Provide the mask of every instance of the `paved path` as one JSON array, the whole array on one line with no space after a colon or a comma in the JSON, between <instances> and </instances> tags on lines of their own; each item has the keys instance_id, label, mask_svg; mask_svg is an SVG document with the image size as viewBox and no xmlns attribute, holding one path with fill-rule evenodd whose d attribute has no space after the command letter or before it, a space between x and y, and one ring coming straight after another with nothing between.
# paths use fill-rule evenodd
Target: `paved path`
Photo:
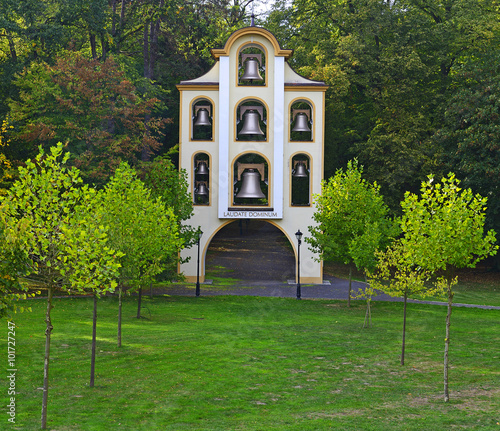
<instances>
[{"instance_id":1,"label":"paved path","mask_svg":"<svg viewBox=\"0 0 500 431\"><path fill-rule=\"evenodd\" d=\"M277 281L266 281L260 280L256 281L242 280L231 286L219 286L208 283L201 283L200 288L200 296L227 295L241 295L271 297L296 297L296 285ZM301 285L301 295L302 299L330 299L347 300L348 290L349 285L348 280L327 276L325 279L325 284L319 285ZM162 289L163 293L175 296L195 296L195 284L187 285L172 285L164 289ZM500 310L500 306L496 306L454 303L453 307L461 307L491 309ZM404 298L396 298L385 294L381 294L373 297L373 301L387 301L402 302ZM447 302L431 301L408 300L408 302L441 305L447 305ZM352 292L365 288L365 283L352 281Z\"/></svg>"},{"instance_id":2,"label":"paved path","mask_svg":"<svg viewBox=\"0 0 500 431\"><path fill-rule=\"evenodd\" d=\"M287 281L295 277L295 258L289 243L280 230L271 224L260 220L240 220L225 226L212 240L206 259L206 269L210 268L210 273L217 273L219 277L224 277L241 280L230 286L218 286L214 284L201 284L201 296L216 295L239 295L283 297L296 298L296 285ZM301 290L301 298L306 299L332 299L347 300L349 284L347 280L325 275L325 285L302 285ZM155 293L185 296L195 296L195 285L172 285ZM402 302L403 298L394 298L384 294L372 298L376 301L395 301ZM494 309L500 309L500 307L462 304L454 304L455 307L474 307ZM365 284L361 282L352 282L352 288L353 292L364 288ZM411 302L422 302L430 304L448 305L444 302L408 300Z\"/></svg>"}]
</instances>

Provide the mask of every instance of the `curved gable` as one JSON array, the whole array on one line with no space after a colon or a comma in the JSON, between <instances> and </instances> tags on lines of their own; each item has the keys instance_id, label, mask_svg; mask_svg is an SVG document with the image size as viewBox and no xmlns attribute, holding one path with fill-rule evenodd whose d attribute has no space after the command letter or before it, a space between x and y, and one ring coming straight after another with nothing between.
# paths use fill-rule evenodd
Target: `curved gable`
<instances>
[{"instance_id":1,"label":"curved gable","mask_svg":"<svg viewBox=\"0 0 500 431\"><path fill-rule=\"evenodd\" d=\"M231 35L226 42L224 48L214 49L211 50L212 56L217 59L221 56L228 56L232 46L240 37L248 35L260 35L266 38L273 45L274 49L274 55L284 57L287 59L293 54L293 50L287 49L282 49L274 35L269 31L261 27L250 26L240 29L231 34Z\"/></svg>"}]
</instances>

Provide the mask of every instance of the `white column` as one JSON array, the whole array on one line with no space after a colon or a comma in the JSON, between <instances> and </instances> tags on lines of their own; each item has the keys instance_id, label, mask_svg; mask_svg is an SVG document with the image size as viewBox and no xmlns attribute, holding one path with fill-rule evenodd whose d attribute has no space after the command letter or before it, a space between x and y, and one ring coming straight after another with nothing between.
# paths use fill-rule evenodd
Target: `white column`
<instances>
[{"instance_id":1,"label":"white column","mask_svg":"<svg viewBox=\"0 0 500 431\"><path fill-rule=\"evenodd\" d=\"M285 181L284 172L284 131L285 113L284 76L284 57L275 57L274 94L274 119L273 123L274 127L274 158L272 168L273 176L272 180L273 200L273 207L279 219L283 217L283 182Z\"/></svg>"},{"instance_id":2,"label":"white column","mask_svg":"<svg viewBox=\"0 0 500 431\"><path fill-rule=\"evenodd\" d=\"M220 219L228 208L229 172L229 125L230 118L229 114L230 110L229 71L229 57L222 55L219 59L219 101L218 111L219 125L219 161L218 184L218 215Z\"/></svg>"}]
</instances>

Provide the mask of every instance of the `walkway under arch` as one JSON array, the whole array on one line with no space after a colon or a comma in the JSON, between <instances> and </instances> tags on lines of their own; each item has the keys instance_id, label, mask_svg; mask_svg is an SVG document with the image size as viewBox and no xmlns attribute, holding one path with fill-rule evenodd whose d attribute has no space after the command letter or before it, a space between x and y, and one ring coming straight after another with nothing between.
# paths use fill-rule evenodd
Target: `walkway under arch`
<instances>
[{"instance_id":1,"label":"walkway under arch","mask_svg":"<svg viewBox=\"0 0 500 431\"><path fill-rule=\"evenodd\" d=\"M295 278L295 259L293 249L284 233L271 223L265 221L244 219L232 222L225 226L215 235L210 244L207 252L205 269L208 280L215 276L257 281L261 280L285 282Z\"/></svg>"}]
</instances>

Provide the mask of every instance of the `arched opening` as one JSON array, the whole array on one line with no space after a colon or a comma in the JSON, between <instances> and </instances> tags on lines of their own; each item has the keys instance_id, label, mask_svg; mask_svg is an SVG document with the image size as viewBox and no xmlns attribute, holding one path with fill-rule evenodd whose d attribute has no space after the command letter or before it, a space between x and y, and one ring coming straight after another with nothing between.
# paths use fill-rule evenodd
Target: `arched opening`
<instances>
[{"instance_id":1,"label":"arched opening","mask_svg":"<svg viewBox=\"0 0 500 431\"><path fill-rule=\"evenodd\" d=\"M264 48L257 44L250 44L244 46L240 51L238 55L239 62L238 73L238 85L262 86L266 86L266 56Z\"/></svg>"},{"instance_id":2,"label":"arched opening","mask_svg":"<svg viewBox=\"0 0 500 431\"><path fill-rule=\"evenodd\" d=\"M228 278L252 281L279 281L284 282L295 278L295 257L293 249L286 236L278 227L266 221L249 219L241 219L229 223L219 230L212 240L207 251L205 269L206 278Z\"/></svg>"},{"instance_id":3,"label":"arched opening","mask_svg":"<svg viewBox=\"0 0 500 431\"><path fill-rule=\"evenodd\" d=\"M192 105L192 115L191 138L192 140L211 141L213 140L213 103L207 99L202 98L195 101Z\"/></svg>"},{"instance_id":4,"label":"arched opening","mask_svg":"<svg viewBox=\"0 0 500 431\"><path fill-rule=\"evenodd\" d=\"M313 112L311 104L307 101L298 99L291 105L290 116L290 141L313 141Z\"/></svg>"},{"instance_id":5,"label":"arched opening","mask_svg":"<svg viewBox=\"0 0 500 431\"><path fill-rule=\"evenodd\" d=\"M267 114L267 109L262 102L256 99L247 99L238 105L236 112L236 134L235 138L239 141L267 141L268 129Z\"/></svg>"},{"instance_id":6,"label":"arched opening","mask_svg":"<svg viewBox=\"0 0 500 431\"><path fill-rule=\"evenodd\" d=\"M269 166L267 160L261 155L254 153L245 153L237 158L233 165L233 205L240 206L267 206L269 203ZM245 175L251 175L246 178Z\"/></svg>"}]
</instances>

